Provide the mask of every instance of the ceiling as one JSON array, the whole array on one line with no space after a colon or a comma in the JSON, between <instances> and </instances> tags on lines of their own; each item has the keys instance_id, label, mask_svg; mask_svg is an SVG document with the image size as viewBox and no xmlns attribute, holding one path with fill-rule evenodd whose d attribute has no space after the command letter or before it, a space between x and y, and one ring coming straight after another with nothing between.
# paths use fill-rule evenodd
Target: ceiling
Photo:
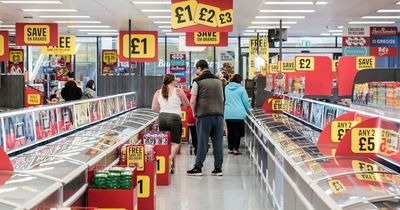
<instances>
[{"instance_id":1,"label":"ceiling","mask_svg":"<svg viewBox=\"0 0 400 210\"><path fill-rule=\"evenodd\" d=\"M276 22L280 19L272 18L264 19L256 18L256 16L304 16L304 18L296 19L283 18L283 22L292 22L292 24L283 24L290 27L288 31L290 36L308 36L333 35L340 35L340 30L337 26L347 26L350 21L400 21L400 11L389 13L378 13L377 10L386 9L395 9L400 10L400 4L397 4L400 0L319 0L327 3L325 4L316 4L316 0L284 0L292 2L303 2L308 1L312 4L300 5L271 5L264 2L285 2L281 0L233 0L235 15L234 31L230 34L231 36L246 35L250 32L263 29L253 29L248 27L275 27L278 25L271 23L261 23L257 24L251 22ZM170 9L170 4L154 5L141 5L133 4L131 0L60 0L62 4L16 4L0 3L0 21L3 21L0 25L12 25L18 22L43 22L66 21L99 21L102 23L59 23L60 33L67 33L79 35L97 35L92 33L97 33L101 30L115 30L117 31L103 31L104 35L112 35L118 32L117 30L128 29L128 19L132 19L133 30L158 30L163 36L168 28L159 28L160 25L166 27L171 25L167 23L161 24L156 24L152 21L169 21L169 18L148 18L148 16L170 16L170 12L147 12L142 10L151 9L162 9L166 10ZM279 10L316 10L311 13L304 13L300 12L292 13L270 13L272 12L261 13L260 10ZM24 11L21 9L74 9L78 10L74 12L50 12ZM53 16L56 15L90 16L85 18L42 18L39 16ZM399 16L387 18L372 17L372 19L362 19L363 16ZM82 26L83 28L73 28L67 27L75 25ZM96 31L78 31L87 29ZM110 28L97 28L98 26L108 27ZM137 0L147 2L152 0ZM398 22L390 25L398 25ZM169 1L167 0L156 0L159 1Z\"/></svg>"}]
</instances>

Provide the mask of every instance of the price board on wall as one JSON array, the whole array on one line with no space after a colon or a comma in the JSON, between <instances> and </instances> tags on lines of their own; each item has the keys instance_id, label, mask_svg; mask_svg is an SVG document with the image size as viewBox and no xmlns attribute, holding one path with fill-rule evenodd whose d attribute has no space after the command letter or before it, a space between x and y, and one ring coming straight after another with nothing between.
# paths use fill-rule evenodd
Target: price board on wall
<instances>
[{"instance_id":1,"label":"price board on wall","mask_svg":"<svg viewBox=\"0 0 400 210\"><path fill-rule=\"evenodd\" d=\"M120 60L124 62L128 61L130 52L131 54L131 62L158 62L158 31L131 31L131 40L129 40L129 31L120 31L119 38L119 54Z\"/></svg>"},{"instance_id":2,"label":"price board on wall","mask_svg":"<svg viewBox=\"0 0 400 210\"><path fill-rule=\"evenodd\" d=\"M0 61L8 61L9 51L9 32L7 31L0 31Z\"/></svg>"},{"instance_id":3,"label":"price board on wall","mask_svg":"<svg viewBox=\"0 0 400 210\"><path fill-rule=\"evenodd\" d=\"M15 42L17 46L58 46L58 24L54 23L16 23L16 38Z\"/></svg>"},{"instance_id":4,"label":"price board on wall","mask_svg":"<svg viewBox=\"0 0 400 210\"><path fill-rule=\"evenodd\" d=\"M76 37L71 35L60 35L58 39L58 45L56 46L43 46L41 50L42 55L43 54L62 55L72 55L76 54Z\"/></svg>"},{"instance_id":5,"label":"price board on wall","mask_svg":"<svg viewBox=\"0 0 400 210\"><path fill-rule=\"evenodd\" d=\"M233 0L217 0L219 1L211 0L171 0L171 24L173 32L232 32L233 30L234 15L233 6Z\"/></svg>"}]
</instances>

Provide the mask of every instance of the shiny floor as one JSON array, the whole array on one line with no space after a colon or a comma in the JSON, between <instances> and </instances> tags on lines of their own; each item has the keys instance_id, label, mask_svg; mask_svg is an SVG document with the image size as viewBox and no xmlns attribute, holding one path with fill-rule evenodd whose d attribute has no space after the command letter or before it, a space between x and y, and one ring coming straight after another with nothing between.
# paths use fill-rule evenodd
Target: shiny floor
<instances>
[{"instance_id":1,"label":"shiny floor","mask_svg":"<svg viewBox=\"0 0 400 210\"><path fill-rule=\"evenodd\" d=\"M177 157L176 171L172 176L172 182L170 186L164 187L157 187L156 197L157 203L156 210L274 210L267 196L264 185L257 174L247 152L239 156L228 155L225 148L223 171L225 176L221 177L210 176L213 169L213 161L212 150L210 150L204 165L202 177L188 177L185 172L193 167L195 157L189 153L190 150L188 145L182 145L181 155ZM242 148L243 153L246 148Z\"/></svg>"}]
</instances>

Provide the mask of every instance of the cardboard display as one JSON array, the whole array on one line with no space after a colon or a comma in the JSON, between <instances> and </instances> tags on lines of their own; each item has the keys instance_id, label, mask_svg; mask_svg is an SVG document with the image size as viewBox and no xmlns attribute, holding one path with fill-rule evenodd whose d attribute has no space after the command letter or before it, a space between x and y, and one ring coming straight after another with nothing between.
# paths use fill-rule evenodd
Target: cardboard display
<instances>
[{"instance_id":1,"label":"cardboard display","mask_svg":"<svg viewBox=\"0 0 400 210\"><path fill-rule=\"evenodd\" d=\"M54 23L16 23L16 35L15 44L18 46L57 46L59 41L58 36L58 24Z\"/></svg>"}]
</instances>

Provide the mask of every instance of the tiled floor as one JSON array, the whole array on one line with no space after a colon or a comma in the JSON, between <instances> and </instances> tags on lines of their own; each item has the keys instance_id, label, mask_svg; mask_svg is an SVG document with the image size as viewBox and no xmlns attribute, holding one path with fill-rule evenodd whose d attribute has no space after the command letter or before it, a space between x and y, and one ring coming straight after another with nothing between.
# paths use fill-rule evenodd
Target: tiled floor
<instances>
[{"instance_id":1,"label":"tiled floor","mask_svg":"<svg viewBox=\"0 0 400 210\"><path fill-rule=\"evenodd\" d=\"M214 177L210 175L213 168L213 157L210 151L205 162L203 170L203 177L190 177L186 175L186 170L193 168L194 156L189 155L189 147L185 144L182 148L182 154L177 157L177 167L175 172L172 176L172 184L167 187L157 187L156 197L157 203L157 210L271 210L273 209L266 195L265 188L256 174L254 167L250 162L248 155L244 154L240 156L236 156L225 154L224 156L223 177Z\"/></svg>"}]
</instances>

